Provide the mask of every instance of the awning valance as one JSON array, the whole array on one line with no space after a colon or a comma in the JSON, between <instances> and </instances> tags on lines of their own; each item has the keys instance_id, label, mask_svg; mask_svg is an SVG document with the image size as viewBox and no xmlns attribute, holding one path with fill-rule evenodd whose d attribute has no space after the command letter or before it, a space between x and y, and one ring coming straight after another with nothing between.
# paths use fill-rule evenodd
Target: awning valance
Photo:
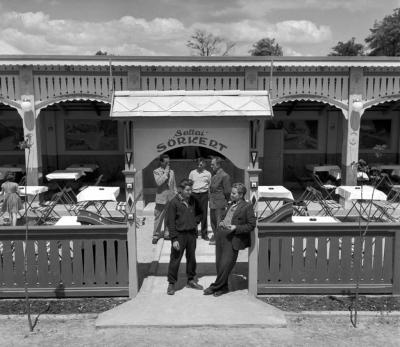
<instances>
[{"instance_id":1,"label":"awning valance","mask_svg":"<svg viewBox=\"0 0 400 347\"><path fill-rule=\"evenodd\" d=\"M122 91L114 93L111 109L111 117L116 118L147 117L206 117L210 116L215 117L268 117L272 116L272 109L268 93L267 91L242 91L238 90L220 91L179 91Z\"/></svg>"}]
</instances>

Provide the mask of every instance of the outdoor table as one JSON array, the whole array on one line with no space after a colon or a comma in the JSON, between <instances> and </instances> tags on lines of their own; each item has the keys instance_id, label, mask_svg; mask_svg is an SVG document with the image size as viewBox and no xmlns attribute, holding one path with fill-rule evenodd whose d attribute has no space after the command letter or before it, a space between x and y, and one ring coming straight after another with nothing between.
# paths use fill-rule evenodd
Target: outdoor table
<instances>
[{"instance_id":1,"label":"outdoor table","mask_svg":"<svg viewBox=\"0 0 400 347\"><path fill-rule=\"evenodd\" d=\"M292 222L295 223L311 223L309 224L316 223L339 223L340 221L334 217L328 216L292 216Z\"/></svg>"},{"instance_id":2,"label":"outdoor table","mask_svg":"<svg viewBox=\"0 0 400 347\"><path fill-rule=\"evenodd\" d=\"M101 214L102 210L106 211L110 217L112 217L110 212L107 210L106 206L107 202L112 201L116 201L120 191L120 187L108 187L94 186L90 186L80 192L77 196L77 202L93 202L96 209L99 214Z\"/></svg>"},{"instance_id":3,"label":"outdoor table","mask_svg":"<svg viewBox=\"0 0 400 347\"><path fill-rule=\"evenodd\" d=\"M72 197L69 193L66 185L68 181L76 181L86 174L81 170L72 171L66 170L57 170L46 175L46 177L49 181L55 181L60 192L62 192L63 196L61 200L68 213L70 213L70 209L66 206L69 205L74 204L74 200L75 194L71 188L70 190ZM58 182L64 182L63 186Z\"/></svg>"},{"instance_id":4,"label":"outdoor table","mask_svg":"<svg viewBox=\"0 0 400 347\"><path fill-rule=\"evenodd\" d=\"M53 225L58 226L77 226L81 225L81 223L77 221L77 216L63 216Z\"/></svg>"},{"instance_id":5,"label":"outdoor table","mask_svg":"<svg viewBox=\"0 0 400 347\"><path fill-rule=\"evenodd\" d=\"M46 186L20 186L19 185L18 190L20 196L31 196L30 202L28 198L27 201L27 209L25 213L26 214L29 209L31 209L33 202L36 200L37 196L43 193L48 191L48 187Z\"/></svg>"},{"instance_id":6,"label":"outdoor table","mask_svg":"<svg viewBox=\"0 0 400 347\"><path fill-rule=\"evenodd\" d=\"M352 206L346 216L349 216L352 210L355 208L362 218L363 217L368 218L368 214L369 212L368 208L371 202L375 200L380 201L387 201L387 195L383 192L373 187L374 186L365 185L363 186L339 186L335 192L345 201L352 201ZM362 205L367 202L367 206Z\"/></svg>"},{"instance_id":7,"label":"outdoor table","mask_svg":"<svg viewBox=\"0 0 400 347\"><path fill-rule=\"evenodd\" d=\"M265 202L266 206L258 218L263 218L263 216L267 209L268 209L273 213L281 202L285 203L294 200L292 193L288 189L283 186L275 186L258 186L258 202ZM275 205L271 203L275 201Z\"/></svg>"},{"instance_id":8,"label":"outdoor table","mask_svg":"<svg viewBox=\"0 0 400 347\"><path fill-rule=\"evenodd\" d=\"M93 173L99 166L96 164L76 163L77 164L73 164L67 167L65 170L70 171L78 171L80 170L86 173Z\"/></svg>"}]
</instances>

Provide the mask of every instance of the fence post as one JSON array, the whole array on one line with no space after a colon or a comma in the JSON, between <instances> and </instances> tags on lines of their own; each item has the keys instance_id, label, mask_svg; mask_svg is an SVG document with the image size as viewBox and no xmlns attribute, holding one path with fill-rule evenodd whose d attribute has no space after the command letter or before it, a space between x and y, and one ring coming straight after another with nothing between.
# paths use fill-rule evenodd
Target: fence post
<instances>
[{"instance_id":1,"label":"fence post","mask_svg":"<svg viewBox=\"0 0 400 347\"><path fill-rule=\"evenodd\" d=\"M392 294L395 295L400 295L400 231L396 230L394 233L393 252L393 290Z\"/></svg>"}]
</instances>

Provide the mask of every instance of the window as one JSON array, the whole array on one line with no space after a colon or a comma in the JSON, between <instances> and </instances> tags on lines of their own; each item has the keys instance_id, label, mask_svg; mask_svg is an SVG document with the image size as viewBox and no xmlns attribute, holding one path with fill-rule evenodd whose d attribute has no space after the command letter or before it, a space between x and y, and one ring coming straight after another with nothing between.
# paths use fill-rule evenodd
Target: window
<instances>
[{"instance_id":1,"label":"window","mask_svg":"<svg viewBox=\"0 0 400 347\"><path fill-rule=\"evenodd\" d=\"M87 120L69 119L64 121L65 135L65 149L68 151L118 151L118 122L110 120Z\"/></svg>"},{"instance_id":2,"label":"window","mask_svg":"<svg viewBox=\"0 0 400 347\"><path fill-rule=\"evenodd\" d=\"M14 118L16 119L5 119L7 120L1 119L0 122L0 151L12 151L19 150L19 141L23 141L24 137L23 132L23 125L21 119Z\"/></svg>"},{"instance_id":3,"label":"window","mask_svg":"<svg viewBox=\"0 0 400 347\"><path fill-rule=\"evenodd\" d=\"M361 121L360 132L360 149L373 149L377 145L386 145L389 149L391 146L391 119L364 119Z\"/></svg>"}]
</instances>

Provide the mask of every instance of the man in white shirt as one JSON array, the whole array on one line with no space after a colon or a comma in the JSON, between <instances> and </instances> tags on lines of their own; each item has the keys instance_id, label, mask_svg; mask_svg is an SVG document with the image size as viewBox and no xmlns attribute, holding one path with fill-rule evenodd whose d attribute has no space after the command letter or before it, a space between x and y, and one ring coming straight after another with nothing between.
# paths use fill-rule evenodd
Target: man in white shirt
<instances>
[{"instance_id":1,"label":"man in white shirt","mask_svg":"<svg viewBox=\"0 0 400 347\"><path fill-rule=\"evenodd\" d=\"M197 168L191 171L189 175L189 179L193 181L192 191L192 195L196 201L197 207L198 205L200 209L199 213L201 224L201 236L204 240L208 241L207 221L208 199L208 192L211 180L211 173L205 169L205 160L201 157L197 159Z\"/></svg>"}]
</instances>

